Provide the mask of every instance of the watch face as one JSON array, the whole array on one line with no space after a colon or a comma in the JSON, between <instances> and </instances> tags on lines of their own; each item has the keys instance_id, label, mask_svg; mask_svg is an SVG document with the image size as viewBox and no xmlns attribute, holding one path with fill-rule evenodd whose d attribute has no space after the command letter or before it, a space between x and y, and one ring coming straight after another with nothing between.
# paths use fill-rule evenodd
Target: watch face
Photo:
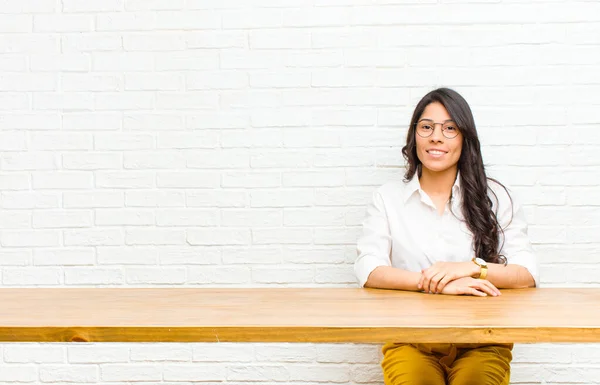
<instances>
[{"instance_id":1,"label":"watch face","mask_svg":"<svg viewBox=\"0 0 600 385\"><path fill-rule=\"evenodd\" d=\"M487 262L484 260L480 258L476 258L476 262L480 265L485 266L487 266Z\"/></svg>"}]
</instances>

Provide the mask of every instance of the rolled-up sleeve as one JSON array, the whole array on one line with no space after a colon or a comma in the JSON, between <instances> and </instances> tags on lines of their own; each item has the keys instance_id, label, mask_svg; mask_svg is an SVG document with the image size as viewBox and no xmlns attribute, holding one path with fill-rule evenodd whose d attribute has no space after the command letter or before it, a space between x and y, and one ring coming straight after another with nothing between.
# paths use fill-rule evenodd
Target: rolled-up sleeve
<instances>
[{"instance_id":1,"label":"rolled-up sleeve","mask_svg":"<svg viewBox=\"0 0 600 385\"><path fill-rule=\"evenodd\" d=\"M357 258L354 265L354 270L360 287L364 287L371 272L380 266L391 266L390 256L391 246L391 238L388 220L382 198L379 192L374 191L372 201L368 206L366 216L362 225L362 233L357 242Z\"/></svg>"},{"instance_id":2,"label":"rolled-up sleeve","mask_svg":"<svg viewBox=\"0 0 600 385\"><path fill-rule=\"evenodd\" d=\"M504 230L504 237L500 240L502 247L499 253L506 257L508 264L513 264L525 267L533 277L536 287L539 287L539 264L529 238L527 225L523 209L511 192L512 204L504 191L498 193L500 202L497 216L499 223Z\"/></svg>"}]
</instances>

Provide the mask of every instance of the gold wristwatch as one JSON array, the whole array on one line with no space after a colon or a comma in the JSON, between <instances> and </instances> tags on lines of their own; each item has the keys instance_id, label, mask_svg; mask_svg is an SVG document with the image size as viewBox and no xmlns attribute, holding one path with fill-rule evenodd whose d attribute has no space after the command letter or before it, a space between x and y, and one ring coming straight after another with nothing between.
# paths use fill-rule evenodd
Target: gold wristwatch
<instances>
[{"instance_id":1,"label":"gold wristwatch","mask_svg":"<svg viewBox=\"0 0 600 385\"><path fill-rule=\"evenodd\" d=\"M486 279L488 271L488 267L486 261L480 258L473 258L473 262L480 267L480 273L479 277L475 277L475 278L482 279Z\"/></svg>"}]
</instances>

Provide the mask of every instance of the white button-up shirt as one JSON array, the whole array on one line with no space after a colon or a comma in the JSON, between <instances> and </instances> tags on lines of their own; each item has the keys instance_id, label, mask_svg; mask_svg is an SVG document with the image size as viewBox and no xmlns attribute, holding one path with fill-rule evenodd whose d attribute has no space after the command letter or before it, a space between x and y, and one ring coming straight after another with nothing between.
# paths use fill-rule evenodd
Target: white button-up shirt
<instances>
[{"instance_id":1,"label":"white button-up shirt","mask_svg":"<svg viewBox=\"0 0 600 385\"><path fill-rule=\"evenodd\" d=\"M408 183L397 181L386 183L373 193L373 201L369 204L366 217L363 223L363 232L357 243L358 256L354 266L359 285L363 287L372 271L379 266L390 266L414 272L420 272L438 261L459 262L472 260L474 256L473 236L463 220L461 189L458 176L452 188L452 203L447 203L443 215L439 214L431 198L422 190L416 174ZM489 187L495 192L496 197L489 193L499 223L504 230L504 236L500 235L501 254L507 258L508 263L524 266L532 275L537 286L539 286L538 264L527 234L527 226L523 212L512 193L510 198L502 187L490 180Z\"/></svg>"}]
</instances>

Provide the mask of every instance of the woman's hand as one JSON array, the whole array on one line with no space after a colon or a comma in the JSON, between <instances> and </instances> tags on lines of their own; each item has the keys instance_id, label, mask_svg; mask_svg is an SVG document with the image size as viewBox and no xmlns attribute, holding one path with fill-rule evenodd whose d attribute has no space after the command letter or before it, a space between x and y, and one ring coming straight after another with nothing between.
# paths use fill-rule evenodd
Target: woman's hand
<instances>
[{"instance_id":1,"label":"woman's hand","mask_svg":"<svg viewBox=\"0 0 600 385\"><path fill-rule=\"evenodd\" d=\"M472 278L470 277L464 277L452 281L445 286L441 294L456 295L462 295L485 296L489 295L492 296L496 296L501 295L500 291L490 282L486 280Z\"/></svg>"},{"instance_id":2,"label":"woman's hand","mask_svg":"<svg viewBox=\"0 0 600 385\"><path fill-rule=\"evenodd\" d=\"M421 279L418 285L418 289L430 293L442 293L446 285L450 282L463 277L471 277L479 272L479 267L474 263L470 261L466 262L437 262L428 268L422 271Z\"/></svg>"}]
</instances>

